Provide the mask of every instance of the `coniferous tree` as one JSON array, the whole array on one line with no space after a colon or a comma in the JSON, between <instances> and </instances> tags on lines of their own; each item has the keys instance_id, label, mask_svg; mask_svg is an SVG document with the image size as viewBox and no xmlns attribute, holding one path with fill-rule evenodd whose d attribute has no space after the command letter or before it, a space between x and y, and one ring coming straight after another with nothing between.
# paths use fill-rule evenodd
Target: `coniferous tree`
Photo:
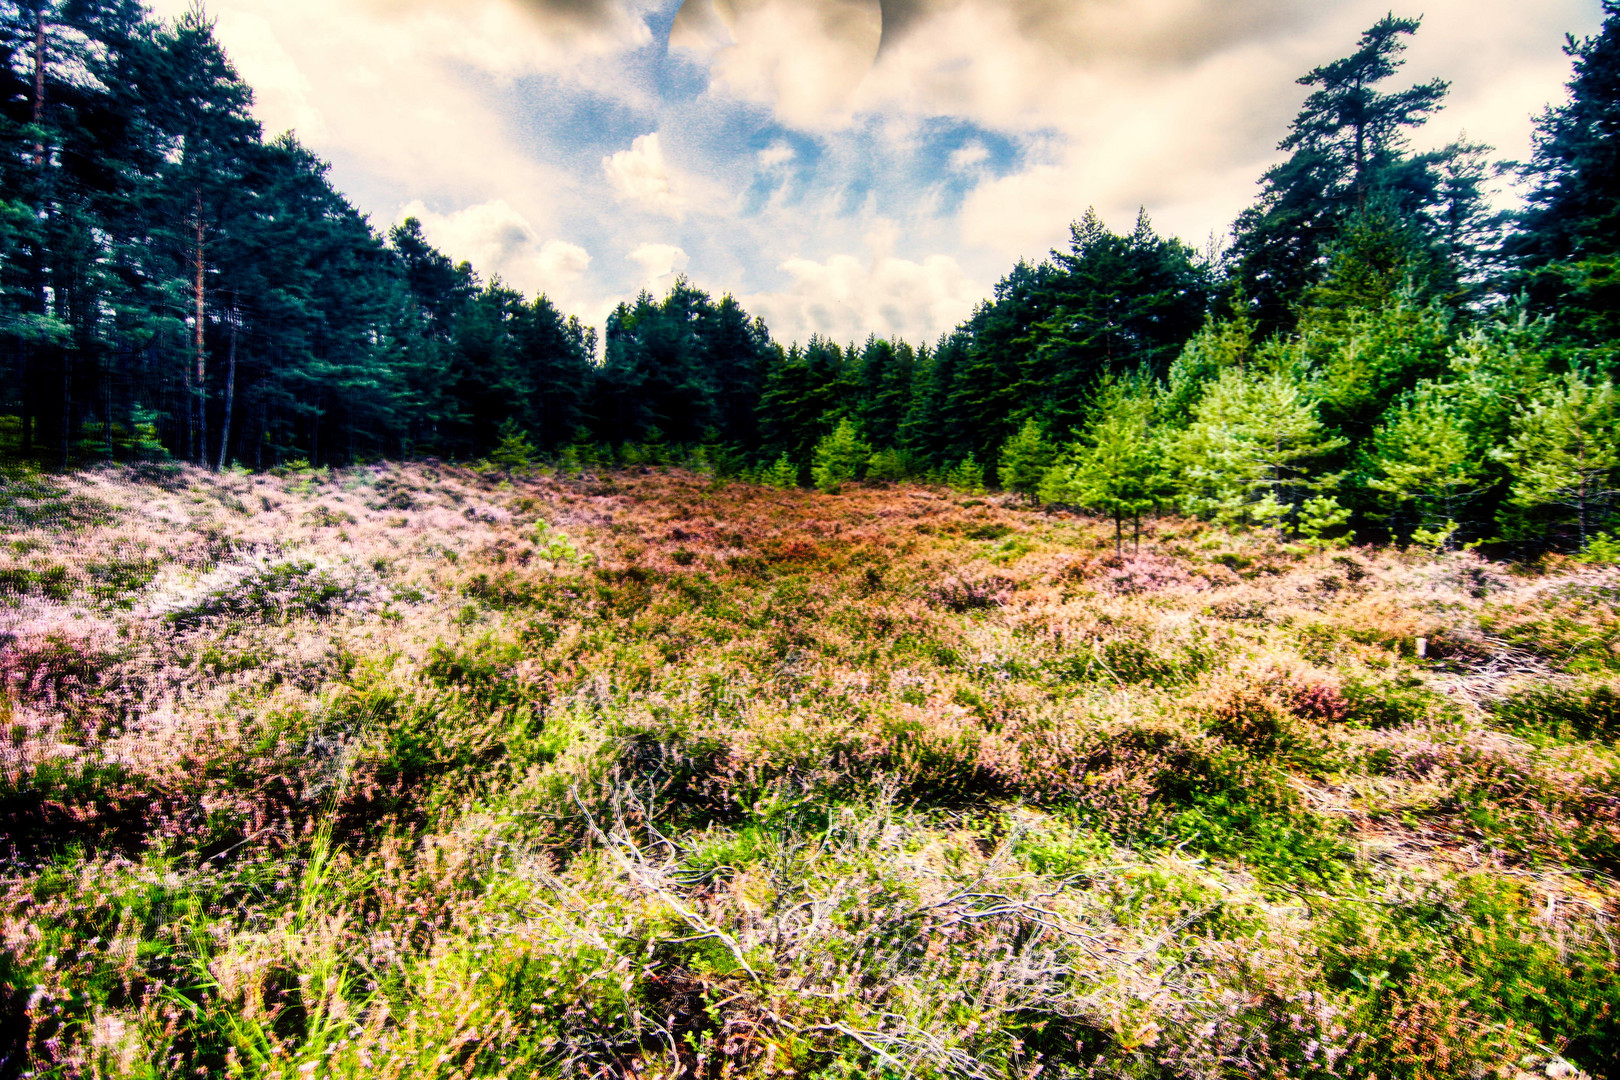
<instances>
[{"instance_id":1,"label":"coniferous tree","mask_svg":"<svg viewBox=\"0 0 1620 1080\"><path fill-rule=\"evenodd\" d=\"M947 415L949 391L966 351L965 336L960 332L942 338L933 350L925 348L919 351L905 416L899 428L899 446L916 460L933 467L943 461L951 444L953 427Z\"/></svg>"},{"instance_id":2,"label":"coniferous tree","mask_svg":"<svg viewBox=\"0 0 1620 1080\"><path fill-rule=\"evenodd\" d=\"M859 479L872 453L872 446L864 440L855 422L846 417L839 421L835 428L818 442L813 451L811 470L812 480L816 487L824 493L837 494L843 485Z\"/></svg>"},{"instance_id":3,"label":"coniferous tree","mask_svg":"<svg viewBox=\"0 0 1620 1080\"><path fill-rule=\"evenodd\" d=\"M979 462L971 453L943 470L941 476L947 487L964 494L983 495L987 491L983 466Z\"/></svg>"},{"instance_id":4,"label":"coniferous tree","mask_svg":"<svg viewBox=\"0 0 1620 1080\"><path fill-rule=\"evenodd\" d=\"M993 300L981 304L963 328L940 350L952 349L950 382L944 387L944 408L940 421L944 443L953 450L970 452L976 456L990 457L1013 428L1013 416L1022 403L1022 343L1042 316L1043 288L1054 271L1048 264L1034 265L1021 261L996 287Z\"/></svg>"},{"instance_id":5,"label":"coniferous tree","mask_svg":"<svg viewBox=\"0 0 1620 1080\"><path fill-rule=\"evenodd\" d=\"M1520 512L1517 534L1541 536L1547 527L1574 524L1576 544L1582 548L1612 521L1620 491L1620 397L1610 381L1593 381L1574 372L1550 387L1544 397L1515 417L1509 442L1495 453L1512 470L1511 504Z\"/></svg>"},{"instance_id":6,"label":"coniferous tree","mask_svg":"<svg viewBox=\"0 0 1620 1080\"><path fill-rule=\"evenodd\" d=\"M1062 461L1050 468L1039 483L1039 495L1046 501L1072 504L1109 515L1116 527L1116 554L1122 550L1122 522L1133 520L1139 543L1141 514L1160 503L1173 490L1162 443L1154 429L1155 404L1149 382L1140 376L1129 379L1108 379L1100 388L1089 425Z\"/></svg>"},{"instance_id":7,"label":"coniferous tree","mask_svg":"<svg viewBox=\"0 0 1620 1080\"><path fill-rule=\"evenodd\" d=\"M1507 253L1517 268L1508 285L1528 290L1540 312L1558 312L1558 330L1573 344L1596 348L1611 372L1620 366L1620 353L1613 344L1620 339L1620 0L1604 0L1605 21L1599 34L1580 42L1570 37L1566 52L1575 59L1567 103L1547 110L1538 121L1534 157L1524 171L1533 188L1515 234L1508 240Z\"/></svg>"},{"instance_id":8,"label":"coniferous tree","mask_svg":"<svg viewBox=\"0 0 1620 1080\"><path fill-rule=\"evenodd\" d=\"M1048 439L1045 425L1031 417L1002 447L998 465L998 478L1003 489L1016 492L1033 501L1038 501L1040 485L1055 461L1058 452Z\"/></svg>"},{"instance_id":9,"label":"coniferous tree","mask_svg":"<svg viewBox=\"0 0 1620 1080\"><path fill-rule=\"evenodd\" d=\"M702 356L715 395L710 413L720 441L737 450L752 449L758 441L758 408L764 375L774 354L769 332L762 319L751 319L734 297L725 294L718 304L703 305L699 310L698 325Z\"/></svg>"},{"instance_id":10,"label":"coniferous tree","mask_svg":"<svg viewBox=\"0 0 1620 1080\"><path fill-rule=\"evenodd\" d=\"M1205 324L1187 342L1165 376L1158 413L1164 425L1178 430L1190 423L1192 411L1209 383L1229 368L1246 366L1254 362L1256 350L1254 327L1251 320L1242 314L1226 319L1207 318Z\"/></svg>"},{"instance_id":11,"label":"coniferous tree","mask_svg":"<svg viewBox=\"0 0 1620 1080\"><path fill-rule=\"evenodd\" d=\"M899 441L900 429L910 397L915 355L909 346L874 337L870 337L862 349L858 361L862 381L860 417L863 427L875 446L892 449Z\"/></svg>"},{"instance_id":12,"label":"coniferous tree","mask_svg":"<svg viewBox=\"0 0 1620 1080\"><path fill-rule=\"evenodd\" d=\"M760 481L763 485L780 490L787 490L798 486L800 470L785 452L768 468L761 472Z\"/></svg>"},{"instance_id":13,"label":"coniferous tree","mask_svg":"<svg viewBox=\"0 0 1620 1080\"><path fill-rule=\"evenodd\" d=\"M201 462L207 458L211 392L210 305L217 307L218 248L239 213L249 150L259 139L258 125L248 114L252 93L237 75L214 34L214 25L199 6L186 13L164 36L166 109L159 122L172 134L171 163L160 172L154 191L156 230L167 248L170 295L184 291L190 343L184 363L186 456Z\"/></svg>"},{"instance_id":14,"label":"coniferous tree","mask_svg":"<svg viewBox=\"0 0 1620 1080\"><path fill-rule=\"evenodd\" d=\"M858 384L846 370L844 352L838 345L814 335L806 347L791 346L767 372L760 400L760 432L766 450L785 453L799 462L808 459L816 442L834 426L858 391Z\"/></svg>"},{"instance_id":15,"label":"coniferous tree","mask_svg":"<svg viewBox=\"0 0 1620 1080\"><path fill-rule=\"evenodd\" d=\"M1454 335L1451 313L1438 303L1425 303L1411 291L1399 289L1377 306L1355 306L1344 311L1340 325L1303 340L1305 360L1315 377L1320 414L1324 422L1357 444L1369 435L1381 410L1423 380L1438 378L1445 370ZM1315 314L1306 312L1307 323Z\"/></svg>"},{"instance_id":16,"label":"coniferous tree","mask_svg":"<svg viewBox=\"0 0 1620 1080\"><path fill-rule=\"evenodd\" d=\"M1440 106L1448 87L1441 79L1388 93L1377 88L1403 64L1404 38L1416 32L1421 20L1386 16L1363 35L1354 54L1314 69L1298 81L1313 89L1279 147L1291 156L1264 174L1260 201L1238 219L1231 255L1242 294L1264 330L1290 326L1293 309L1307 289L1319 280L1327 251L1348 215L1381 196L1397 211L1416 215L1433 207L1440 182L1435 171L1444 155L1412 159L1404 154L1405 131L1422 125Z\"/></svg>"},{"instance_id":17,"label":"coniferous tree","mask_svg":"<svg viewBox=\"0 0 1620 1080\"><path fill-rule=\"evenodd\" d=\"M1157 236L1144 210L1130 235L1114 235L1091 209L1083 219L1072 226L1070 251L1052 253L1059 272L1048 276L1041 302L1043 318L1024 342L1027 357L1018 396L1040 408L1042 415L1058 429L1070 429L1083 421L1091 392L1101 377L1139 370L1161 377L1188 338L1198 330L1207 315L1211 284L1208 271L1185 244Z\"/></svg>"},{"instance_id":18,"label":"coniferous tree","mask_svg":"<svg viewBox=\"0 0 1620 1080\"><path fill-rule=\"evenodd\" d=\"M1486 473L1483 448L1476 444L1465 418L1460 414L1453 396L1440 386L1428 384L1387 413L1363 454L1367 487L1381 496L1382 510L1392 532L1403 539L1433 537L1440 546L1448 546L1469 503L1481 494Z\"/></svg>"},{"instance_id":19,"label":"coniferous tree","mask_svg":"<svg viewBox=\"0 0 1620 1080\"><path fill-rule=\"evenodd\" d=\"M1314 399L1288 371L1229 368L1211 382L1193 410L1192 422L1178 437L1172 451L1185 510L1228 523L1271 525L1291 520L1309 498L1335 486L1337 477L1317 471L1324 458L1342 448L1346 441L1330 434L1319 419Z\"/></svg>"}]
</instances>

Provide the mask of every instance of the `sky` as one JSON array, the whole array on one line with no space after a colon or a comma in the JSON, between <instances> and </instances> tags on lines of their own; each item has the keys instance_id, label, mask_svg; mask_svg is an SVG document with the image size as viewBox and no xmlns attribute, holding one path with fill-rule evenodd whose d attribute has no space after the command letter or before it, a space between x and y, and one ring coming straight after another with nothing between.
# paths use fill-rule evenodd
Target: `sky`
<instances>
[{"instance_id":1,"label":"sky","mask_svg":"<svg viewBox=\"0 0 1620 1080\"><path fill-rule=\"evenodd\" d=\"M600 327L613 306L645 289L660 295L680 274L717 297L731 292L784 343L818 334L859 342L869 334L930 342L965 318L1019 259L1043 259L1090 206L1119 231L1145 209L1159 231L1201 248L1225 239L1308 92L1294 81L1309 69L1350 53L1359 34L1387 12L1392 0L208 0L218 35L255 94L255 112L270 136L289 130L332 165L332 180L380 230L413 215L448 255ZM1452 82L1447 108L1414 139L1419 147L1446 145L1464 135L1510 160L1528 157L1534 115L1565 96L1564 34L1594 34L1602 22L1601 0L1427 0L1395 14L1424 16L1398 78L1404 85L1440 76ZM175 18L192 0L156 0L156 15Z\"/></svg>"}]
</instances>

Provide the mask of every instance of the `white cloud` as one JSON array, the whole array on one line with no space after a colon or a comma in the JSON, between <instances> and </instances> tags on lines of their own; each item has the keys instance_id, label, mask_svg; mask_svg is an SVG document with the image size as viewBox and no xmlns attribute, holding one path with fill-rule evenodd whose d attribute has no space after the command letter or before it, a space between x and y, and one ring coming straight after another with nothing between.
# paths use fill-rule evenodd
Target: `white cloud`
<instances>
[{"instance_id":1,"label":"white cloud","mask_svg":"<svg viewBox=\"0 0 1620 1080\"><path fill-rule=\"evenodd\" d=\"M1041 141L1017 173L979 185L963 205L958 219L964 244L997 252L1005 262L1035 256L1066 239L1066 225L1092 205L1117 227L1128 227L1139 206L1146 206L1160 229L1200 244L1209 232L1223 233L1255 195L1258 177L1280 156L1276 147L1307 92L1293 81L1310 68L1351 52L1360 33L1388 11L1386 0L1353 0L1328 6L1309 0L1262 0L1224 5L1205 0L1145 0L1127 5L1075 0L908 0L913 16L903 37L885 42L883 55L857 96L858 108L885 117L945 115ZM1393 85L1442 76L1453 80L1449 106L1421 135L1424 146L1450 142L1464 129L1511 157L1525 154L1531 114L1556 94L1568 63L1559 50L1563 31L1595 24L1592 0L1553 0L1531 6L1509 0L1434 0Z\"/></svg>"},{"instance_id":2,"label":"white cloud","mask_svg":"<svg viewBox=\"0 0 1620 1080\"><path fill-rule=\"evenodd\" d=\"M271 134L290 130L297 131L305 142L318 145L329 141L329 130L324 115L315 104L313 84L276 36L271 26L263 16L249 11L229 11L221 16L218 29L221 38L233 42L231 57L241 75L254 89L256 115Z\"/></svg>"},{"instance_id":3,"label":"white cloud","mask_svg":"<svg viewBox=\"0 0 1620 1080\"><path fill-rule=\"evenodd\" d=\"M983 295L982 283L972 281L952 255L932 254L918 261L896 257L892 250L898 231L893 224L883 223L867 237L872 253L865 259L841 253L822 260L796 256L780 266L793 280L788 290L742 297L746 307L763 315L778 341L803 341L815 333L841 341L860 341L870 332L916 342L931 341L966 317Z\"/></svg>"},{"instance_id":4,"label":"white cloud","mask_svg":"<svg viewBox=\"0 0 1620 1080\"><path fill-rule=\"evenodd\" d=\"M550 240L544 244L536 261L544 274L559 282L573 283L583 278L589 267L590 255L583 247L561 240Z\"/></svg>"},{"instance_id":5,"label":"white cloud","mask_svg":"<svg viewBox=\"0 0 1620 1080\"><path fill-rule=\"evenodd\" d=\"M682 7L672 31L671 45L711 57L711 72L718 85L742 98L771 103L778 117L792 124L813 127L848 122L853 94L877 57L882 31L882 15L879 0L691 0Z\"/></svg>"},{"instance_id":6,"label":"white cloud","mask_svg":"<svg viewBox=\"0 0 1620 1080\"><path fill-rule=\"evenodd\" d=\"M685 198L676 192L671 172L663 156L657 132L634 138L631 149L617 152L602 159L603 169L609 180L621 197L662 213L679 216L685 205Z\"/></svg>"},{"instance_id":7,"label":"white cloud","mask_svg":"<svg viewBox=\"0 0 1620 1080\"><path fill-rule=\"evenodd\" d=\"M553 72L575 68L595 57L648 43L652 35L641 15L644 4L619 0L586 3L552 2L545 0L348 0L327 6L341 7L421 55L447 57L481 70L509 77L530 72Z\"/></svg>"},{"instance_id":8,"label":"white cloud","mask_svg":"<svg viewBox=\"0 0 1620 1080\"><path fill-rule=\"evenodd\" d=\"M797 154L793 147L783 142L776 142L759 152L758 159L761 168L772 169L796 160Z\"/></svg>"},{"instance_id":9,"label":"white cloud","mask_svg":"<svg viewBox=\"0 0 1620 1080\"><path fill-rule=\"evenodd\" d=\"M627 260L636 264L641 268L643 280L642 287L655 294L665 290L673 281L676 276L686 269L690 261L686 252L680 247L664 243L642 243L626 255Z\"/></svg>"},{"instance_id":10,"label":"white cloud","mask_svg":"<svg viewBox=\"0 0 1620 1080\"><path fill-rule=\"evenodd\" d=\"M552 214L569 209L558 196L570 194L572 177L519 145L502 100L487 93L479 79L509 80L520 75L550 73L573 82L588 82L605 56L648 41L651 35L633 3L605 3L593 18L552 18L536 0L210 0L219 38L256 91L255 112L272 133L292 128L305 143L334 161L336 182L363 207L391 218L396 207L418 198L441 204L468 205L503 199L545 229ZM153 0L158 16L183 15L191 0Z\"/></svg>"},{"instance_id":11,"label":"white cloud","mask_svg":"<svg viewBox=\"0 0 1620 1080\"><path fill-rule=\"evenodd\" d=\"M711 68L707 92L665 94L645 66L649 11L666 11L673 0L209 0L221 39L257 92L255 111L273 134L289 127L334 163L334 181L363 208L389 221L407 206L447 251L526 290L543 289L571 310L595 316L638 285L659 285L687 268L711 289L747 292L785 340L815 331L860 338L870 329L929 339L967 315L997 274L1066 240L1066 225L1093 204L1115 228L1128 228L1142 203L1160 228L1197 243L1247 205L1305 91L1292 82L1302 72L1350 51L1359 33L1389 9L1385 0L880 0L889 23L879 56L875 0L687 0L672 43ZM1598 0L1431 0L1401 79L1453 78L1452 104L1424 138L1443 144L1464 129L1509 156L1525 155L1531 114L1558 96L1569 65L1559 49L1563 31L1592 32L1603 17ZM607 97L660 132L570 157L585 142L533 122L532 75L544 76L548 94ZM940 119L987 127L1024 148L1013 174L990 177L985 142L975 139L915 169ZM801 157L787 139L704 157L726 135L768 132L784 123L818 135L816 150ZM899 219L909 250L899 258L880 228L875 252L861 255L862 232L881 214ZM979 182L958 210L947 210L938 182L947 169ZM791 167L795 182L741 196L757 173ZM639 243L668 223L679 219L683 244ZM182 14L191 0L154 0L161 15ZM593 259L579 244L632 256ZM868 182L859 201L839 181Z\"/></svg>"},{"instance_id":12,"label":"white cloud","mask_svg":"<svg viewBox=\"0 0 1620 1080\"><path fill-rule=\"evenodd\" d=\"M982 142L974 139L953 151L949 158L949 165L952 171L962 173L971 172L989 160L990 152Z\"/></svg>"},{"instance_id":13,"label":"white cloud","mask_svg":"<svg viewBox=\"0 0 1620 1080\"><path fill-rule=\"evenodd\" d=\"M503 200L495 200L447 214L436 214L419 201L404 207L399 218L415 217L421 221L428 240L456 261L468 260L487 278L498 277L507 284L527 293L545 293L560 304L573 299L590 263L590 254L579 245L556 239L543 241L531 223Z\"/></svg>"}]
</instances>

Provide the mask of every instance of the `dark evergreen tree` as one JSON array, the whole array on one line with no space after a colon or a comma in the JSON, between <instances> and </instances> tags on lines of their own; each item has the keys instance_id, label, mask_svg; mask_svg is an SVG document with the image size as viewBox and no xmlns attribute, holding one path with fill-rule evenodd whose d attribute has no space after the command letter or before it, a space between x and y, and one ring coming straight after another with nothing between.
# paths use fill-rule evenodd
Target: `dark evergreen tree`
<instances>
[{"instance_id":1,"label":"dark evergreen tree","mask_svg":"<svg viewBox=\"0 0 1620 1080\"><path fill-rule=\"evenodd\" d=\"M961 354L949 356L950 378L943 385L945 396L937 453L949 450L954 459L971 452L981 461L994 460L995 452L1018 425L1026 387L1025 358L1036 328L1050 313L1049 285L1058 271L1050 263L1032 264L1022 261L996 286L993 299L981 305L950 344L962 347Z\"/></svg>"},{"instance_id":2,"label":"dark evergreen tree","mask_svg":"<svg viewBox=\"0 0 1620 1080\"><path fill-rule=\"evenodd\" d=\"M814 445L835 427L839 419L853 412L852 404L858 400L859 383L853 372L847 372L845 352L833 342L814 335L804 348L796 345L783 352L766 374L759 407L762 447L769 458L785 452L795 463L808 461Z\"/></svg>"},{"instance_id":3,"label":"dark evergreen tree","mask_svg":"<svg viewBox=\"0 0 1620 1080\"><path fill-rule=\"evenodd\" d=\"M774 355L770 334L762 319L751 319L734 297L725 294L718 304L703 306L699 312L697 330L701 344L702 362L707 371L713 399L709 412L720 441L737 451L752 449L758 442L758 407L764 374Z\"/></svg>"},{"instance_id":4,"label":"dark evergreen tree","mask_svg":"<svg viewBox=\"0 0 1620 1080\"><path fill-rule=\"evenodd\" d=\"M905 417L911 393L915 355L910 346L878 338L874 335L868 338L855 363L859 366L861 378L861 402L859 417L865 435L877 449L891 449L898 445L901 425Z\"/></svg>"},{"instance_id":5,"label":"dark evergreen tree","mask_svg":"<svg viewBox=\"0 0 1620 1080\"><path fill-rule=\"evenodd\" d=\"M1574 344L1597 349L1611 372L1620 371L1620 251L1620 1L1604 0L1605 21L1599 34L1582 41L1570 38L1565 51L1575 60L1566 103L1546 111L1539 120L1534 157L1524 171L1533 188L1506 249L1515 269L1509 287L1527 290L1538 310L1558 313L1556 324L1565 339Z\"/></svg>"},{"instance_id":6,"label":"dark evergreen tree","mask_svg":"<svg viewBox=\"0 0 1620 1080\"><path fill-rule=\"evenodd\" d=\"M1071 250L1052 254L1061 272L1048 278L1044 306L1052 311L1022 343L1026 360L1018 396L1059 431L1073 431L1084 422L1093 390L1102 376L1142 371L1161 378L1186 341L1201 327L1208 311L1212 286L1211 274L1192 250L1178 240L1159 238L1143 210L1130 236L1113 234L1092 210L1071 228Z\"/></svg>"},{"instance_id":7,"label":"dark evergreen tree","mask_svg":"<svg viewBox=\"0 0 1620 1080\"><path fill-rule=\"evenodd\" d=\"M1389 15L1364 33L1354 54L1314 69L1298 81L1313 90L1279 147L1291 155L1264 175L1259 203L1239 217L1230 256L1235 268L1235 284L1264 331L1288 327L1301 296L1319 280L1329 247L1346 217L1381 194L1401 213L1421 215L1441 204L1439 166L1462 152L1458 147L1445 154L1412 158L1405 153L1405 132L1422 125L1440 106L1449 85L1439 79L1390 93L1377 88L1402 66L1403 38L1415 33L1422 21ZM1454 199L1466 193L1455 185L1448 193ZM1453 217L1461 208L1447 204L1444 211Z\"/></svg>"}]
</instances>

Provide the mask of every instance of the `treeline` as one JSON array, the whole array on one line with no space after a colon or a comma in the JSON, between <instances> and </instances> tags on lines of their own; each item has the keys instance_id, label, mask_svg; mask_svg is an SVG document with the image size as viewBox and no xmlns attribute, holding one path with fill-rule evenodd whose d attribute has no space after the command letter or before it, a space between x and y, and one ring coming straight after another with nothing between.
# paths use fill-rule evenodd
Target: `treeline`
<instances>
[{"instance_id":1,"label":"treeline","mask_svg":"<svg viewBox=\"0 0 1620 1080\"><path fill-rule=\"evenodd\" d=\"M716 300L686 283L615 310L601 339L542 297L529 299L436 252L411 220L381 236L330 186L324 164L287 136L267 142L247 111L251 101L200 10L165 25L131 0L60 0L0 7L0 140L0 446L46 463L181 458L219 468L421 455L520 462L543 454L565 464L681 461L777 484L930 477L970 488L989 485L1108 512L1122 523L1160 506L1326 538L1348 531L1444 545L1503 538L1590 548L1613 523L1620 470L1615 379L1620 329L1620 7L1606 0L1603 31L1571 46L1570 98L1541 116L1533 160L1516 166L1529 195L1515 214L1489 208L1490 149L1463 143L1419 154L1408 139L1442 107L1445 82L1389 89L1417 20L1383 18L1348 55L1303 77L1310 94L1226 249L1199 251L1156 234L1145 214L1123 235L1086 213L1064 252L1015 268L967 321L935 343L780 344L729 296Z\"/></svg>"},{"instance_id":2,"label":"treeline","mask_svg":"<svg viewBox=\"0 0 1620 1080\"><path fill-rule=\"evenodd\" d=\"M170 456L219 467L235 462L263 468L293 458L333 463L380 455L480 454L504 419L571 436L592 367L593 335L542 298L531 302L496 284L487 285L425 244L414 223L381 237L329 183L326 166L289 136L267 141L249 114L252 94L233 69L200 7L171 24L156 22L136 0L44 0L0 5L0 402L9 451L53 463Z\"/></svg>"}]
</instances>

